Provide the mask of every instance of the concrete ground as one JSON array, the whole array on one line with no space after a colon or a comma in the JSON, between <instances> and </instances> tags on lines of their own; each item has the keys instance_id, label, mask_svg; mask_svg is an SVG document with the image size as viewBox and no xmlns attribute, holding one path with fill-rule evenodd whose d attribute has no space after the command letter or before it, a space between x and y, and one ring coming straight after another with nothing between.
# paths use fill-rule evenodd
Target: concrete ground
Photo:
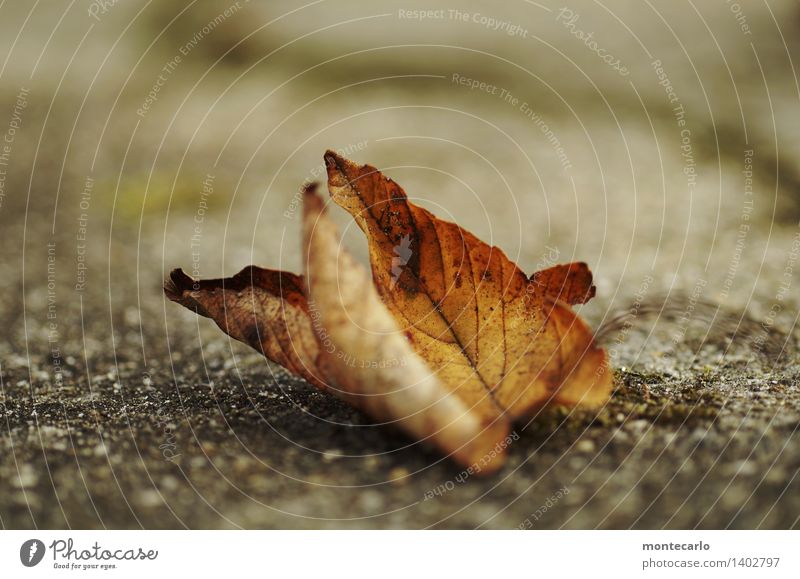
<instances>
[{"instance_id":1,"label":"concrete ground","mask_svg":"<svg viewBox=\"0 0 800 579\"><path fill-rule=\"evenodd\" d=\"M574 1L568 14L552 3L470 4L466 20L448 12L420 21L413 3L378 2L367 10L356 2L201 3L188 8L125 2L94 15L65 1L34 8L19 2L1 6L0 137L10 148L0 151L0 280L0 524L4 528L792 528L800 527L800 391L796 333L800 212L798 46L800 13L795 2L775 2L736 13L728 5L652 7L624 0L605 5ZM553 409L518 427L507 465L491 478L465 477L459 468L276 367L195 315L163 299L160 282L173 266L207 277L231 275L249 263L300 271L297 192L305 180L318 179L326 147L385 169L418 202L496 244L529 273L548 258L588 261L596 276L597 298L580 309L611 353L618 388L601 411ZM349 249L365 260L365 244L344 211L334 210ZM620 64L600 60L599 48Z\"/></svg>"}]
</instances>

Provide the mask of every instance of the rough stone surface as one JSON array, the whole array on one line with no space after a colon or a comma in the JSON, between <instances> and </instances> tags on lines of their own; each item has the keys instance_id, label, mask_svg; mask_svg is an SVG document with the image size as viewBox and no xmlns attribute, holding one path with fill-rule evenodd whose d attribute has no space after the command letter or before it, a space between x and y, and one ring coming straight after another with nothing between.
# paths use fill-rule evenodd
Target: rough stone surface
<instances>
[{"instance_id":1,"label":"rough stone surface","mask_svg":"<svg viewBox=\"0 0 800 579\"><path fill-rule=\"evenodd\" d=\"M0 280L0 525L5 528L797 528L800 523L800 398L796 334L798 266L800 92L787 54L800 63L797 4L770 1L770 10L743 3L750 35L725 4L651 8L633 1L616 7L635 38L597 3L574 2L577 26L626 62L628 77L609 67L550 9L523 2L469 7L527 30L525 39L471 21L399 19L397 3L324 2L256 30L298 3L244 3L184 55L180 48L219 13L212 3L201 3L168 26L180 7L156 2L140 15L127 3L116 3L97 21L65 1L35 10L22 1L0 6L0 37L9 57L0 75L0 140L17 121L2 185ZM305 179L319 178L323 153L329 147L382 168L423 205L500 246L528 272L552 259L587 261L596 275L597 297L581 310L612 351L618 388L600 411L553 409L518 427L507 465L493 477L466 476L455 466L270 364L161 295L161 279L174 266L209 277L232 274L249 263L301 271L297 193ZM660 59L690 129L688 144L654 61ZM348 246L364 259L366 249L348 217L337 212ZM454 74L504 89L520 102L459 84ZM564 167L546 131L525 110L535 111L565 149L570 167ZM607 324L635 304L630 326ZM161 73L166 79L153 100L147 97ZM312 30L317 32L284 48L278 48Z\"/></svg>"}]
</instances>

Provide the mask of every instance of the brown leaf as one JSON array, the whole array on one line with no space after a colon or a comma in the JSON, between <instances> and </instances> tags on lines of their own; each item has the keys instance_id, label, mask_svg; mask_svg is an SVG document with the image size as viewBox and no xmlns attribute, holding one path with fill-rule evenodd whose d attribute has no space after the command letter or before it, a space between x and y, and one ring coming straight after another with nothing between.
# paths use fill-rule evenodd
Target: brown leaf
<instances>
[{"instance_id":1,"label":"brown leaf","mask_svg":"<svg viewBox=\"0 0 800 579\"><path fill-rule=\"evenodd\" d=\"M571 305L582 304L595 296L596 287L592 284L592 275L587 265L581 261L568 264L562 264L531 274L530 283L537 288L545 295L554 300L560 300Z\"/></svg>"},{"instance_id":2,"label":"brown leaf","mask_svg":"<svg viewBox=\"0 0 800 579\"><path fill-rule=\"evenodd\" d=\"M603 350L596 347L590 330L568 305L582 303L594 295L590 271L581 263L553 267L528 278L500 249L487 245L463 228L435 217L430 212L409 202L402 188L369 165L359 166L329 150L325 156L332 199L350 213L368 238L373 277L379 293L420 354L451 390L487 420L508 413L513 419L528 416L547 403L596 404L604 402L610 393L611 377Z\"/></svg>"},{"instance_id":3,"label":"brown leaf","mask_svg":"<svg viewBox=\"0 0 800 579\"><path fill-rule=\"evenodd\" d=\"M253 347L267 358L322 389L327 387L317 365L321 348L313 330L302 277L291 273L248 266L233 277L222 279L194 280L179 269L173 270L164 285L164 291L168 298L203 316L213 319L222 330L232 337Z\"/></svg>"},{"instance_id":4,"label":"brown leaf","mask_svg":"<svg viewBox=\"0 0 800 579\"><path fill-rule=\"evenodd\" d=\"M250 266L231 278L195 281L179 270L174 270L165 284L165 293L170 299L214 320L223 331L261 352L269 359L359 408L376 420L402 429L413 438L433 445L465 466L474 466L483 475L501 466L503 441L509 430L508 422L503 416L487 425L458 398L452 396L413 349L380 299L365 270L345 250L339 250L339 239L335 226L325 214L322 201L313 191L307 192L304 202L304 245L308 258L309 282L294 274Z\"/></svg>"},{"instance_id":5,"label":"brown leaf","mask_svg":"<svg viewBox=\"0 0 800 579\"><path fill-rule=\"evenodd\" d=\"M320 322L331 345L323 350L323 370L330 383L337 385L336 394L376 419L394 423L416 439L430 441L465 466L477 465L484 475L500 466L502 460L484 460L509 432L507 419L499 417L487 425L458 398L452 396L413 349L380 299L366 270L345 250L340 250L339 236L334 224L325 214L322 200L314 194L306 194L304 206L304 247L307 263L307 280L309 303L320 315Z\"/></svg>"},{"instance_id":6,"label":"brown leaf","mask_svg":"<svg viewBox=\"0 0 800 579\"><path fill-rule=\"evenodd\" d=\"M358 166L330 151L325 156L331 197L354 216L369 242L372 277L340 246L338 234L312 187L305 195L303 224L307 277L250 266L232 278L196 282L176 269L164 285L167 297L214 320L227 334L250 345L291 372L353 404L381 422L394 424L416 439L429 442L475 472L487 473L501 465L511 420L527 417L546 404L599 404L607 400L612 382L604 351L595 346L591 332L569 306L586 302L596 292L586 263L560 264L527 277L500 249L486 245L470 233L409 202L403 190L371 166Z\"/></svg>"}]
</instances>

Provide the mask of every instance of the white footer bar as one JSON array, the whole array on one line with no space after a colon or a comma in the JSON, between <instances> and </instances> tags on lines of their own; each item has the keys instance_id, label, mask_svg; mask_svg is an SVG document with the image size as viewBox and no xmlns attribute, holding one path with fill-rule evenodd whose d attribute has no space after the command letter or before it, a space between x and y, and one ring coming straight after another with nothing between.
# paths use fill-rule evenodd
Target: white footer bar
<instances>
[{"instance_id":1,"label":"white footer bar","mask_svg":"<svg viewBox=\"0 0 800 579\"><path fill-rule=\"evenodd\" d=\"M775 531L473 531L110 531L4 531L0 533L0 577L101 577L118 578L152 576L165 577L167 573L197 573L198 577L255 572L264 577L384 578L433 577L499 577L522 572L527 576L596 576L606 572L616 577L674 576L678 573L698 577L800 577L800 533Z\"/></svg>"}]
</instances>

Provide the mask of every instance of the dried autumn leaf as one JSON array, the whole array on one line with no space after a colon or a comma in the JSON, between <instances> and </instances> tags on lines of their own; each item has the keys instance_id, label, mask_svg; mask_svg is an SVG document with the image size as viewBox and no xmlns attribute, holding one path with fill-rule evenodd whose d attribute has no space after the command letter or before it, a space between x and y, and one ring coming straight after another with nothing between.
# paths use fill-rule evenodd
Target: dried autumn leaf
<instances>
[{"instance_id":1,"label":"dried autumn leaf","mask_svg":"<svg viewBox=\"0 0 800 579\"><path fill-rule=\"evenodd\" d=\"M493 449L509 432L507 419L501 417L487 425L458 398L453 397L415 352L382 302L371 282L369 274L346 250L339 250L339 236L334 224L324 213L322 200L314 194L306 194L304 207L304 245L307 267L306 279L309 301L320 314L319 322L332 346L323 350L322 368L327 378L338 387L336 394L379 420L392 421L419 440L429 440L465 466L479 465L484 473L495 470L503 460L484 461Z\"/></svg>"},{"instance_id":2,"label":"dried autumn leaf","mask_svg":"<svg viewBox=\"0 0 800 579\"><path fill-rule=\"evenodd\" d=\"M365 270L345 250L340 250L337 229L325 214L322 201L313 191L308 191L304 203L304 242L310 274L306 280L294 274L250 266L231 278L195 281L179 270L173 271L165 284L166 295L172 300L215 320L221 329L236 339L248 344L295 374L349 402L377 420L397 426L416 439L431 443L463 465L480 465L481 473L491 472L502 464L502 456L490 461L493 449L508 433L508 421L500 417L491 424L485 424L459 399L452 396L414 351L381 301Z\"/></svg>"},{"instance_id":3,"label":"dried autumn leaf","mask_svg":"<svg viewBox=\"0 0 800 579\"><path fill-rule=\"evenodd\" d=\"M330 151L325 156L331 198L351 213L368 237L374 287L367 274L346 252L338 250L338 235L314 192L306 194L303 220L307 277L251 266L229 279L195 281L176 269L164 287L169 298L212 319L230 336L249 344L291 372L361 408L377 420L394 423L415 438L430 441L458 461L485 474L501 465L502 456L486 464L506 448L510 421L527 417L546 404L600 404L608 398L612 382L604 351L595 346L591 332L570 307L594 297L591 272L584 263L560 265L527 276L498 249L485 244L457 225L444 221L409 202L403 190L371 166L358 166Z\"/></svg>"},{"instance_id":4,"label":"dried autumn leaf","mask_svg":"<svg viewBox=\"0 0 800 579\"><path fill-rule=\"evenodd\" d=\"M329 150L325 155L329 190L334 201L348 211L367 236L374 282L385 304L398 320L417 351L451 391L475 409L487 421L506 414L515 420L527 416L548 403L595 405L606 401L612 387L604 351L596 346L588 326L570 309L572 304L584 303L595 294L591 275L585 263L559 265L528 277L497 248L487 245L463 228L435 217L430 212L409 202L402 188L369 165L359 166ZM398 268L398 248L408 248L411 254L402 256L403 266Z\"/></svg>"},{"instance_id":5,"label":"dried autumn leaf","mask_svg":"<svg viewBox=\"0 0 800 579\"><path fill-rule=\"evenodd\" d=\"M269 359L321 389L326 389L327 385L317 365L321 350L320 343L314 333L302 277L291 273L248 266L233 277L221 279L193 280L180 269L173 270L163 286L168 298L203 316L210 318L228 335L254 348Z\"/></svg>"}]
</instances>

